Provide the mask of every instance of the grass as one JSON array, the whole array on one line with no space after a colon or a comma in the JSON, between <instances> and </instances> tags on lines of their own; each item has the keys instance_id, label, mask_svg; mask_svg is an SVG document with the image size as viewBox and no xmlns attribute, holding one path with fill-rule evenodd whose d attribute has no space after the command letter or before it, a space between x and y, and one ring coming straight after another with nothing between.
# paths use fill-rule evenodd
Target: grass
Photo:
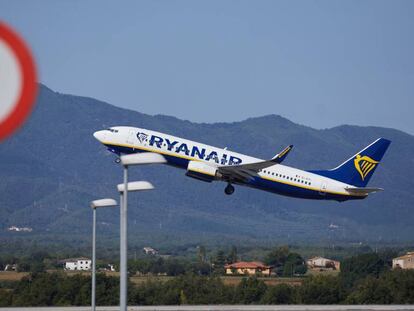
<instances>
[{"instance_id":1,"label":"grass","mask_svg":"<svg viewBox=\"0 0 414 311\"><path fill-rule=\"evenodd\" d=\"M257 279L264 281L265 285L270 285L272 286L280 284L286 284L296 286L301 285L303 281L303 278L296 278L274 277L260 277ZM141 276L135 275L130 277L131 282L138 285L146 282L150 280L153 281L158 281L165 282L174 278L174 276ZM30 273L27 272L1 271L0 274L0 282L6 282L4 281L14 282L19 281ZM244 276L220 276L225 285L231 285L236 286L240 283ZM90 271L65 271L66 274L70 276L81 274L84 275L90 275ZM114 272L106 271L105 274L109 276L119 277L119 272ZM59 270L51 270L47 272L56 272Z\"/></svg>"},{"instance_id":2,"label":"grass","mask_svg":"<svg viewBox=\"0 0 414 311\"><path fill-rule=\"evenodd\" d=\"M28 272L24 272L6 271L0 271L0 281L20 281L21 279L29 274Z\"/></svg>"},{"instance_id":3,"label":"grass","mask_svg":"<svg viewBox=\"0 0 414 311\"><path fill-rule=\"evenodd\" d=\"M322 270L322 271L315 269L308 269L306 275L312 276L321 275L325 275L336 276L341 272L338 270Z\"/></svg>"}]
</instances>

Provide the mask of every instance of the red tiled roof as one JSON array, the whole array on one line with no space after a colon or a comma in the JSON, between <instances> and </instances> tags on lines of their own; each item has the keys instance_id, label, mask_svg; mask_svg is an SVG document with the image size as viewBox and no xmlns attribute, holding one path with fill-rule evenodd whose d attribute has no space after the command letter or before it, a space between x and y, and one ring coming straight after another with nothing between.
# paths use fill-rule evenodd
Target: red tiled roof
<instances>
[{"instance_id":1,"label":"red tiled roof","mask_svg":"<svg viewBox=\"0 0 414 311\"><path fill-rule=\"evenodd\" d=\"M399 257L393 258L394 260L405 259L414 258L414 252L406 252L408 253L404 255Z\"/></svg>"},{"instance_id":2,"label":"red tiled roof","mask_svg":"<svg viewBox=\"0 0 414 311\"><path fill-rule=\"evenodd\" d=\"M270 266L266 266L264 263L256 261L252 262L237 262L230 264L225 265L225 268L236 269L266 269L271 268Z\"/></svg>"}]
</instances>

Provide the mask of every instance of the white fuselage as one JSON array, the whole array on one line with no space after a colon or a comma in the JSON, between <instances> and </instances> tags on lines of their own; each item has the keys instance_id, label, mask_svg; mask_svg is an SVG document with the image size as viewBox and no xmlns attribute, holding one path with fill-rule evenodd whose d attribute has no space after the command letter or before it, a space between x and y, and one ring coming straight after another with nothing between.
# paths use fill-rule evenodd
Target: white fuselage
<instances>
[{"instance_id":1,"label":"white fuselage","mask_svg":"<svg viewBox=\"0 0 414 311\"><path fill-rule=\"evenodd\" d=\"M132 127L113 127L107 130L99 131L94 134L96 138L113 152L118 153L152 152L164 155L167 160L168 164L186 169L189 161L200 161L211 166L224 166L239 165L259 162L264 160L225 149L215 147L151 130ZM354 198L362 198L367 195L351 195L346 189L354 186L309 172L280 164L275 164L259 171L257 177L251 182L243 183L248 186L289 196L316 199L332 199L341 201Z\"/></svg>"}]
</instances>

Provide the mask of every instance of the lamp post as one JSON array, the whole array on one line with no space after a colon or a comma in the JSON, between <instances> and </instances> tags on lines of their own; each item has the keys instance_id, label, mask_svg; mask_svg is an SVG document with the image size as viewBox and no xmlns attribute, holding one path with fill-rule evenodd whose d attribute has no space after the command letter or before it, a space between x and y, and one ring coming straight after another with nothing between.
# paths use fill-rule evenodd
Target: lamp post
<instances>
[{"instance_id":1,"label":"lamp post","mask_svg":"<svg viewBox=\"0 0 414 311\"><path fill-rule=\"evenodd\" d=\"M129 191L140 191L153 189L153 186L147 182L134 182L135 186L133 190L129 189L129 185L133 186L133 183L128 183L128 167L133 165L156 164L166 163L166 159L162 155L154 153L147 152L145 153L140 153L121 156L121 164L123 165L124 177L124 183L118 186L118 190L121 194L120 231L120 311L127 311L127 199Z\"/></svg>"},{"instance_id":2,"label":"lamp post","mask_svg":"<svg viewBox=\"0 0 414 311\"><path fill-rule=\"evenodd\" d=\"M95 304L96 298L96 209L98 208L105 207L109 207L116 206L117 204L116 200L110 199L101 199L99 200L95 200L90 203L90 205L93 210L93 219L92 242L92 282L91 305L92 311L95 311L96 307L96 302Z\"/></svg>"}]
</instances>

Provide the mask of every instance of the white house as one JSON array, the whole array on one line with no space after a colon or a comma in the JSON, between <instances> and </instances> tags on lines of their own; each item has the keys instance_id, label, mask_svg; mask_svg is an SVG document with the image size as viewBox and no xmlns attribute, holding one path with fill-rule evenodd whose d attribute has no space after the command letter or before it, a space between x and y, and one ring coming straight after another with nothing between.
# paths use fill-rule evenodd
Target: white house
<instances>
[{"instance_id":1,"label":"white house","mask_svg":"<svg viewBox=\"0 0 414 311\"><path fill-rule=\"evenodd\" d=\"M82 270L86 271L91 270L91 263L92 263L91 259L90 259L82 257L80 258L75 258L67 259L63 260L64 264L64 269L67 270Z\"/></svg>"},{"instance_id":2,"label":"white house","mask_svg":"<svg viewBox=\"0 0 414 311\"><path fill-rule=\"evenodd\" d=\"M340 262L338 261L333 260L318 256L319 257L314 257L307 260L307 265L309 269L317 269L332 268L330 269L340 270Z\"/></svg>"},{"instance_id":3,"label":"white house","mask_svg":"<svg viewBox=\"0 0 414 311\"><path fill-rule=\"evenodd\" d=\"M4 267L4 271L17 271L17 264L6 264L5 269Z\"/></svg>"},{"instance_id":4,"label":"white house","mask_svg":"<svg viewBox=\"0 0 414 311\"><path fill-rule=\"evenodd\" d=\"M145 254L150 255L155 255L159 252L151 247L147 247L149 246L145 247L144 246L143 250Z\"/></svg>"},{"instance_id":5,"label":"white house","mask_svg":"<svg viewBox=\"0 0 414 311\"><path fill-rule=\"evenodd\" d=\"M393 259L393 269L399 268L400 269L414 269L414 252L408 252L407 254Z\"/></svg>"}]
</instances>

